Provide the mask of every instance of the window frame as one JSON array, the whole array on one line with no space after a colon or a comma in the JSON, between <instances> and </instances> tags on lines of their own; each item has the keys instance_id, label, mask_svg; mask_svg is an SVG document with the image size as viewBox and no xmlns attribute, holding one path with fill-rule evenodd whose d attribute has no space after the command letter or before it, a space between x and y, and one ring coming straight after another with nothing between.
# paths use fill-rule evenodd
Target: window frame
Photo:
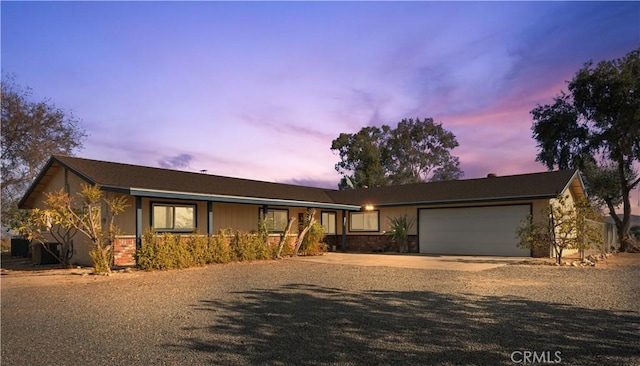
<instances>
[{"instance_id":1,"label":"window frame","mask_svg":"<svg viewBox=\"0 0 640 366\"><path fill-rule=\"evenodd\" d=\"M165 202L150 202L150 225L153 230L157 232L168 233L192 233L197 231L197 204L191 203ZM155 225L155 219L154 208L158 206L167 207L172 207L172 216L173 228L157 228ZM189 228L175 228L176 216L176 207L191 208L193 211L193 227Z\"/></svg>"},{"instance_id":2,"label":"window frame","mask_svg":"<svg viewBox=\"0 0 640 366\"><path fill-rule=\"evenodd\" d=\"M267 216L273 212L284 212L286 213L286 217L283 228L281 229L275 229L275 224L276 224L275 218L274 216L273 225L274 227L272 228L269 227L268 224L269 221L267 220L267 231L270 233L284 233L288 224L289 218L289 209L281 208L268 208L267 211ZM263 212L263 207L259 207L258 210L258 220L262 220Z\"/></svg>"},{"instance_id":3,"label":"window frame","mask_svg":"<svg viewBox=\"0 0 640 366\"><path fill-rule=\"evenodd\" d=\"M352 232L379 232L380 230L380 211L378 210L373 210L375 211L370 211L350 212L349 215L349 231ZM356 215L371 215L373 214L377 215L376 216L376 229L369 230L369 229L362 228L364 229L354 229L353 226L353 216ZM364 223L364 218L363 221Z\"/></svg>"},{"instance_id":4,"label":"window frame","mask_svg":"<svg viewBox=\"0 0 640 366\"><path fill-rule=\"evenodd\" d=\"M337 213L334 211L321 211L321 224L325 229L325 235L337 235ZM329 232L329 228L325 225L324 220L324 216L326 213L328 216L334 215L333 216L333 232ZM329 220L331 220L329 216L328 219Z\"/></svg>"}]
</instances>

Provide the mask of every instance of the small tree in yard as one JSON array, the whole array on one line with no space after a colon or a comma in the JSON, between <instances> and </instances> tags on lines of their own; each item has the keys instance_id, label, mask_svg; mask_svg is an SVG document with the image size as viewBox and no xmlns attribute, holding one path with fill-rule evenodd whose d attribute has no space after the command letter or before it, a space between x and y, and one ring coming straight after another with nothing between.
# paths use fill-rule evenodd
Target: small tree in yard
<instances>
[{"instance_id":1,"label":"small tree in yard","mask_svg":"<svg viewBox=\"0 0 640 366\"><path fill-rule=\"evenodd\" d=\"M409 218L407 214L392 218L389 217L390 223L391 231L387 233L396 243L398 247L398 252L402 253L406 253L409 251L408 244L409 230L413 227L414 223L414 218Z\"/></svg>"},{"instance_id":2,"label":"small tree in yard","mask_svg":"<svg viewBox=\"0 0 640 366\"><path fill-rule=\"evenodd\" d=\"M302 245L305 237L313 225L315 221L315 211L316 210L312 209L307 212L305 216L304 227L302 231L299 234L296 240L296 244L294 249L293 256L297 256Z\"/></svg>"},{"instance_id":3,"label":"small tree in yard","mask_svg":"<svg viewBox=\"0 0 640 366\"><path fill-rule=\"evenodd\" d=\"M90 239L93 245L90 253L94 266L94 272L101 273L110 271L111 264L112 248L118 229L114 222L115 217L127 208L125 196L121 196L113 199L104 198L103 193L97 185L83 185L82 190L78 193L81 203L77 204L74 199L61 189L55 193L45 193L46 199L43 209L32 209L25 217L19 229L27 238L40 244L60 261L62 265L67 265L72 253L72 238L79 233ZM58 255L50 250L45 244L47 240L47 233L62 245L62 253ZM106 215L102 215L102 209L103 203L107 209ZM103 225L103 216L107 219Z\"/></svg>"},{"instance_id":4,"label":"small tree in yard","mask_svg":"<svg viewBox=\"0 0 640 366\"><path fill-rule=\"evenodd\" d=\"M589 249L596 243L602 243L602 230L600 225L593 225L594 221L600 224L603 220L602 215L586 201L579 201L572 205L568 203L566 198L559 196L555 205L551 205L541 211L540 219L535 221L530 215L522 221L517 231L520 247L529 249L538 248L554 248L557 263L562 265L562 257L564 249Z\"/></svg>"}]
</instances>

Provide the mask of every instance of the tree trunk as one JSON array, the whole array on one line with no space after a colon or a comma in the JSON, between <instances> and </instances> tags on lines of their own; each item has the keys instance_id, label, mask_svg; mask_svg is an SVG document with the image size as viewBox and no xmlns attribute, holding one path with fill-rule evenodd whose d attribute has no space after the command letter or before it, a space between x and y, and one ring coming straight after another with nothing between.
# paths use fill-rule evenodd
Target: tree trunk
<instances>
[{"instance_id":1,"label":"tree trunk","mask_svg":"<svg viewBox=\"0 0 640 366\"><path fill-rule=\"evenodd\" d=\"M634 250L634 241L629 234L631 210L630 195L631 190L637 185L640 180L640 178L633 182L628 182L626 178L626 173L623 161L618 161L618 173L622 184L621 191L623 203L623 217L621 221L612 206L607 202L611 215L615 222L620 246L620 252L628 252Z\"/></svg>"},{"instance_id":2,"label":"tree trunk","mask_svg":"<svg viewBox=\"0 0 640 366\"><path fill-rule=\"evenodd\" d=\"M290 217L285 232L281 235L279 244L276 256L276 258L280 259L281 258L281 254L283 247L286 242L288 235L295 220L295 218L294 217Z\"/></svg>"},{"instance_id":3,"label":"tree trunk","mask_svg":"<svg viewBox=\"0 0 640 366\"><path fill-rule=\"evenodd\" d=\"M310 216L306 226L304 228L301 233L299 233L294 251L293 256L297 256L300 248L307 233L308 232L315 221L314 215L315 213L314 209L310 212Z\"/></svg>"}]
</instances>

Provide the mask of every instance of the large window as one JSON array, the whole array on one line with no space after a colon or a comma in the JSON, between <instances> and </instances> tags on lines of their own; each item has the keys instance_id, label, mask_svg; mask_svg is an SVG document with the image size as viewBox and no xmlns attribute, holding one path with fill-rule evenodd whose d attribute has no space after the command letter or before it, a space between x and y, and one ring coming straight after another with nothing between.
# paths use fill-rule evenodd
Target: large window
<instances>
[{"instance_id":1,"label":"large window","mask_svg":"<svg viewBox=\"0 0 640 366\"><path fill-rule=\"evenodd\" d=\"M336 213L334 212L322 212L321 215L321 224L324 228L325 235L326 234L330 234L328 235L336 234Z\"/></svg>"},{"instance_id":2,"label":"large window","mask_svg":"<svg viewBox=\"0 0 640 366\"><path fill-rule=\"evenodd\" d=\"M379 211L373 211L371 212L358 212L350 213L350 231L376 232L379 231Z\"/></svg>"},{"instance_id":3,"label":"large window","mask_svg":"<svg viewBox=\"0 0 640 366\"><path fill-rule=\"evenodd\" d=\"M154 230L159 231L176 231L191 232L196 230L196 205L154 203L152 206L152 225Z\"/></svg>"},{"instance_id":4,"label":"large window","mask_svg":"<svg viewBox=\"0 0 640 366\"><path fill-rule=\"evenodd\" d=\"M288 210L276 209L268 209L266 217L266 227L268 231L273 232L284 232L286 228L288 221ZM263 216L263 210L261 207L259 210L259 217L262 218Z\"/></svg>"}]
</instances>

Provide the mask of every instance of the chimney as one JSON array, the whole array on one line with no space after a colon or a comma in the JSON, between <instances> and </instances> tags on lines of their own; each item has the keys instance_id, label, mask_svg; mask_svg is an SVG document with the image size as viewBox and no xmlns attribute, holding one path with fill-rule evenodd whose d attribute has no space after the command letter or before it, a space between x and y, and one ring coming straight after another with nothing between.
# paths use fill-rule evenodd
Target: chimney
<instances>
[{"instance_id":1,"label":"chimney","mask_svg":"<svg viewBox=\"0 0 640 366\"><path fill-rule=\"evenodd\" d=\"M487 178L493 178L497 177L496 173L489 173L488 175L487 173Z\"/></svg>"}]
</instances>

